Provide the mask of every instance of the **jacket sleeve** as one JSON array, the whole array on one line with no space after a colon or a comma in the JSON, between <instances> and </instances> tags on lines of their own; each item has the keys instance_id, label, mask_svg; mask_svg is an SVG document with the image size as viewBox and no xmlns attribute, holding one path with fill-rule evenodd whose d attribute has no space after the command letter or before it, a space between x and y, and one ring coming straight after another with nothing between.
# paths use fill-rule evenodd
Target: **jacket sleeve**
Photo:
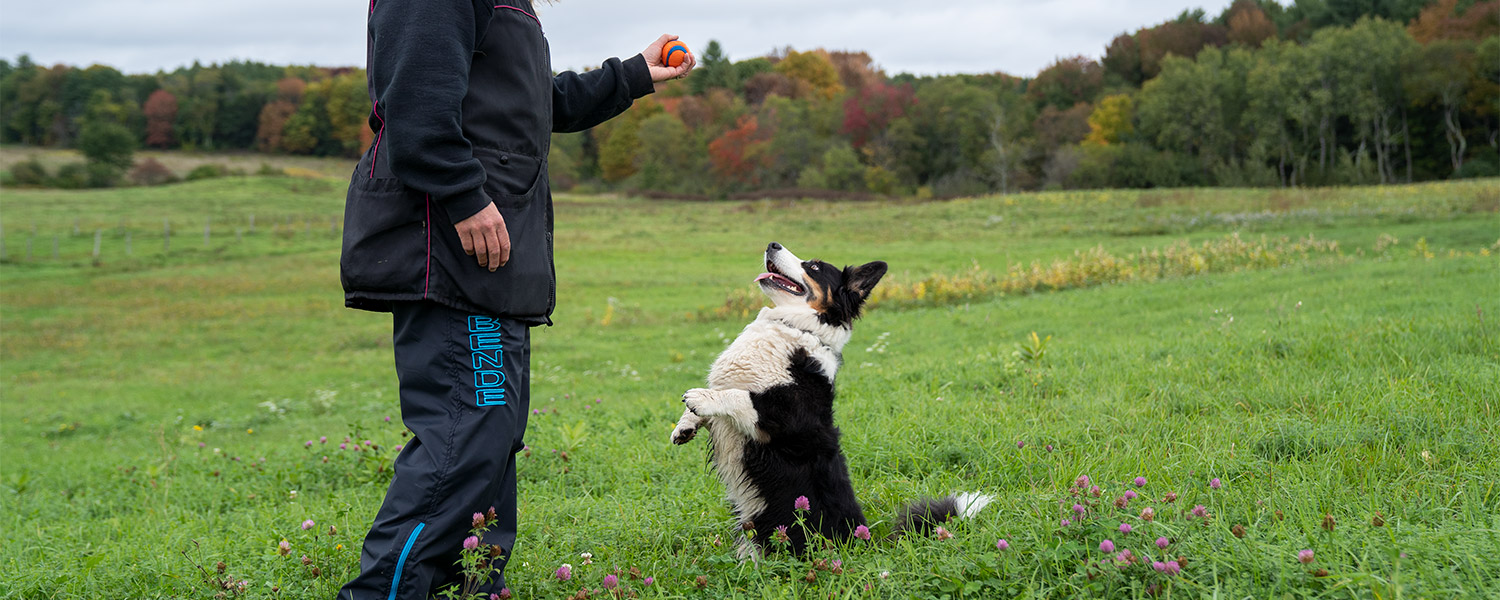
<instances>
[{"instance_id":1,"label":"jacket sleeve","mask_svg":"<svg viewBox=\"0 0 1500 600\"><path fill-rule=\"evenodd\" d=\"M611 58L598 69L580 74L568 70L553 78L553 132L568 133L586 130L622 113L632 105L634 100L655 91L649 70L642 54L626 60Z\"/></svg>"},{"instance_id":2,"label":"jacket sleeve","mask_svg":"<svg viewBox=\"0 0 1500 600\"><path fill-rule=\"evenodd\" d=\"M382 144L392 173L406 185L430 195L456 224L492 203L483 190L486 174L480 162L474 157L470 141L464 137L461 124L462 103L467 91L472 54L489 21L489 3L470 0L379 0L373 4L369 20L372 49L369 66L377 103L377 116L383 120Z\"/></svg>"}]
</instances>

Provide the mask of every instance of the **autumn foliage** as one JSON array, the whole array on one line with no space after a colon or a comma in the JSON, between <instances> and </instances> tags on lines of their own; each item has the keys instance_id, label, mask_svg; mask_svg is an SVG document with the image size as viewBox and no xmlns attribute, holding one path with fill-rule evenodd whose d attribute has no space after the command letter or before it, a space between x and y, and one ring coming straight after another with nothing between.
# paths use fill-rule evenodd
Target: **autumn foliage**
<instances>
[{"instance_id":1,"label":"autumn foliage","mask_svg":"<svg viewBox=\"0 0 1500 600\"><path fill-rule=\"evenodd\" d=\"M1240 44L1247 47L1259 48L1264 41L1278 35L1277 27L1254 0L1236 0L1227 11L1228 32L1227 37L1229 42Z\"/></svg>"},{"instance_id":2,"label":"autumn foliage","mask_svg":"<svg viewBox=\"0 0 1500 600\"><path fill-rule=\"evenodd\" d=\"M740 119L736 126L708 144L709 155L715 172L723 178L740 184L753 186L759 183L760 169L767 165L769 157L764 151L766 144L766 132L762 131L755 116L745 116Z\"/></svg>"},{"instance_id":3,"label":"autumn foliage","mask_svg":"<svg viewBox=\"0 0 1500 600\"><path fill-rule=\"evenodd\" d=\"M795 81L805 83L809 90L824 100L833 99L845 90L838 71L826 51L820 50L801 52L792 50L775 65L775 72L786 76Z\"/></svg>"},{"instance_id":4,"label":"autumn foliage","mask_svg":"<svg viewBox=\"0 0 1500 600\"><path fill-rule=\"evenodd\" d=\"M157 90L150 95L143 106L143 112L146 119L146 130L145 141L146 145L161 148L170 147L175 141L174 130L178 109L176 97L171 93L165 90Z\"/></svg>"},{"instance_id":5,"label":"autumn foliage","mask_svg":"<svg viewBox=\"0 0 1500 600\"><path fill-rule=\"evenodd\" d=\"M258 119L258 128L256 137L258 149L265 152L285 151L282 141L283 131L288 121L296 111L306 87L306 81L294 78L285 78L276 83L277 93L273 100L264 105Z\"/></svg>"},{"instance_id":6,"label":"autumn foliage","mask_svg":"<svg viewBox=\"0 0 1500 600\"><path fill-rule=\"evenodd\" d=\"M1069 107L1079 101L1091 102L1104 86L1103 69L1099 63L1092 59L1082 56L1061 58L1039 73L1029 86L1027 96L1036 103L1062 109Z\"/></svg>"},{"instance_id":7,"label":"autumn foliage","mask_svg":"<svg viewBox=\"0 0 1500 600\"><path fill-rule=\"evenodd\" d=\"M1476 3L1463 12L1458 11L1459 0L1437 0L1422 10L1419 16L1407 29L1417 42L1424 44L1441 39L1481 40L1500 33L1500 0L1491 0Z\"/></svg>"},{"instance_id":8,"label":"autumn foliage","mask_svg":"<svg viewBox=\"0 0 1500 600\"><path fill-rule=\"evenodd\" d=\"M850 138L851 143L857 148L863 147L869 140L887 130L891 122L905 115L916 99L910 85L891 85L880 80L863 86L844 101L844 118L841 132Z\"/></svg>"},{"instance_id":9,"label":"autumn foliage","mask_svg":"<svg viewBox=\"0 0 1500 600\"><path fill-rule=\"evenodd\" d=\"M684 81L664 82L620 116L584 133L555 135L547 158L554 185L710 198L754 194L962 196L1056 187L1264 186L1344 185L1500 175L1500 0L1298 0L1235 0L1217 16L1190 9L1171 19L1120 33L1095 55L1062 56L1030 77L996 73L941 75L887 74L866 51L786 48L734 61L716 41L704 43L698 69ZM372 114L364 71L354 68L288 67L249 62L186 66L170 72L127 75L102 65L42 67L23 55L14 64L0 59L0 143L76 147L127 138L136 146L201 150L245 150L354 158L367 151L381 124Z\"/></svg>"},{"instance_id":10,"label":"autumn foliage","mask_svg":"<svg viewBox=\"0 0 1500 600\"><path fill-rule=\"evenodd\" d=\"M1087 119L1089 133L1083 141L1083 145L1106 146L1122 142L1126 137L1133 133L1134 102L1129 94L1119 94L1103 98Z\"/></svg>"}]
</instances>

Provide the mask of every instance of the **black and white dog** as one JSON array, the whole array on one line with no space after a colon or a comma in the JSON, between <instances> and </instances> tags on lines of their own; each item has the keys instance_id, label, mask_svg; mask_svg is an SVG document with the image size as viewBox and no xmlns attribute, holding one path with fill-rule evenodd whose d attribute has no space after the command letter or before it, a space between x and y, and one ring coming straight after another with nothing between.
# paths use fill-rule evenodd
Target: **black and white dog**
<instances>
[{"instance_id":1,"label":"black and white dog","mask_svg":"<svg viewBox=\"0 0 1500 600\"><path fill-rule=\"evenodd\" d=\"M879 261L841 269L820 260L803 261L777 243L770 243L765 254L766 271L755 280L775 306L763 310L712 364L707 388L691 389L682 396L686 408L670 437L674 445L691 441L700 427L709 429L713 464L743 529L755 529L754 544L741 544L742 556L752 557L768 547L768 539L778 527L785 526L793 551L801 554L807 542L805 533L797 526L796 498L807 497L806 525L826 538L838 540L849 537L867 521L855 496L833 418L834 383L853 324L870 292L887 271L887 264ZM957 494L942 499L920 501L908 506L893 524L893 535L912 529L923 530L954 517L968 517L979 511L992 497L975 494Z\"/></svg>"}]
</instances>

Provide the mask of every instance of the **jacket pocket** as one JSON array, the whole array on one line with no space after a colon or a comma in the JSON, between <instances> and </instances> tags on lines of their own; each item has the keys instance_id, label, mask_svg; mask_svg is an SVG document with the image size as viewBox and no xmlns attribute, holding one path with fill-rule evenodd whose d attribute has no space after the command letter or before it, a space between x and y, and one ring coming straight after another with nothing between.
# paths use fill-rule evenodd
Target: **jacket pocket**
<instances>
[{"instance_id":1,"label":"jacket pocket","mask_svg":"<svg viewBox=\"0 0 1500 600\"><path fill-rule=\"evenodd\" d=\"M346 291L407 294L421 292L426 279L427 255L429 245L425 195L392 179L369 179L355 177L348 192L344 221L345 230L341 258L341 275Z\"/></svg>"},{"instance_id":2,"label":"jacket pocket","mask_svg":"<svg viewBox=\"0 0 1500 600\"><path fill-rule=\"evenodd\" d=\"M485 191L498 206L514 206L527 203L534 195L543 170L541 158L519 153L489 148L475 147L474 154L480 161L486 172Z\"/></svg>"},{"instance_id":3,"label":"jacket pocket","mask_svg":"<svg viewBox=\"0 0 1500 600\"><path fill-rule=\"evenodd\" d=\"M541 198L534 201L521 200L512 205L497 199L499 213L505 220L511 243L511 254L508 262L493 272L479 265L474 257L465 254L452 224L441 210L433 214L432 294L434 298L450 298L478 308L492 315L524 319L539 320L548 313L552 284L551 260L547 242L545 185L539 185L534 193Z\"/></svg>"}]
</instances>

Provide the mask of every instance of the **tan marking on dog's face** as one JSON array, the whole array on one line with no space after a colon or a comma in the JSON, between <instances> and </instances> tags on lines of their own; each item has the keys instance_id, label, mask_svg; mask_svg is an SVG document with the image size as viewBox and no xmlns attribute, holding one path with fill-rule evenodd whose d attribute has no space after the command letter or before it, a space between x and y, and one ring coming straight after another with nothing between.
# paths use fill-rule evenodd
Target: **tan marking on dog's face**
<instances>
[{"instance_id":1,"label":"tan marking on dog's face","mask_svg":"<svg viewBox=\"0 0 1500 600\"><path fill-rule=\"evenodd\" d=\"M832 305L832 296L828 289L819 281L815 278L807 278L805 284L809 292L808 297L808 305L813 309L819 313L827 314Z\"/></svg>"}]
</instances>

